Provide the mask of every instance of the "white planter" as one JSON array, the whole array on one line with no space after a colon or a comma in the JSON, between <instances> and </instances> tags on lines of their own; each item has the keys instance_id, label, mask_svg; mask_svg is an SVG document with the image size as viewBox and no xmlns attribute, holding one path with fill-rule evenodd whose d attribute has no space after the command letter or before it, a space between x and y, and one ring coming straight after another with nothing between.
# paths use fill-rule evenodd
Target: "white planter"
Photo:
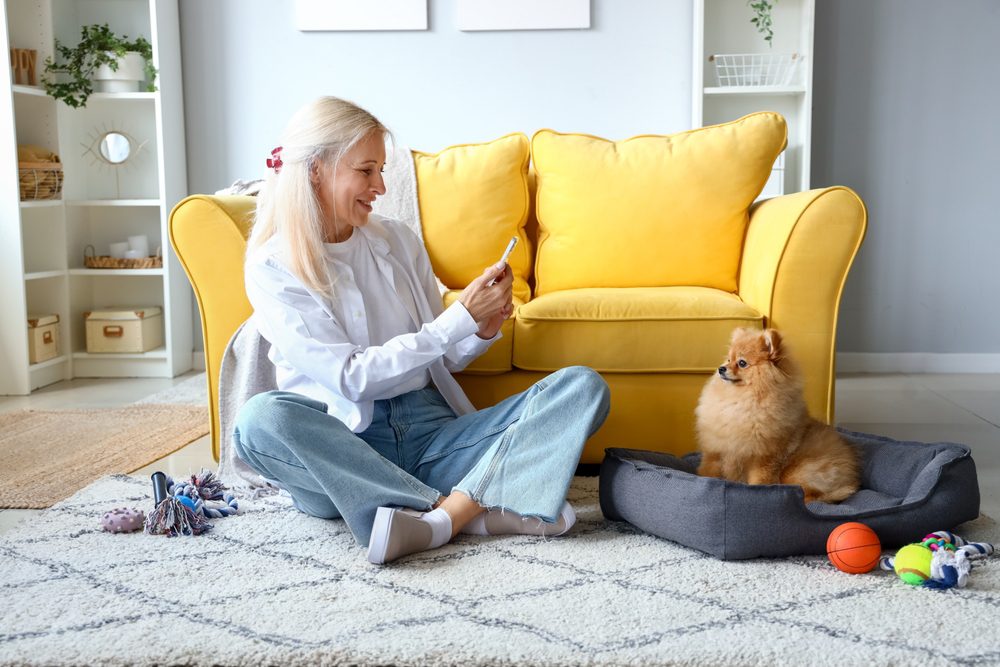
<instances>
[{"instance_id":1,"label":"white planter","mask_svg":"<svg viewBox=\"0 0 1000 667\"><path fill-rule=\"evenodd\" d=\"M137 92L145 79L145 59L138 52L127 52L119 61L118 70L112 70L108 65L103 65L97 68L92 78L95 92L107 92L111 93L126 92Z\"/></svg>"}]
</instances>

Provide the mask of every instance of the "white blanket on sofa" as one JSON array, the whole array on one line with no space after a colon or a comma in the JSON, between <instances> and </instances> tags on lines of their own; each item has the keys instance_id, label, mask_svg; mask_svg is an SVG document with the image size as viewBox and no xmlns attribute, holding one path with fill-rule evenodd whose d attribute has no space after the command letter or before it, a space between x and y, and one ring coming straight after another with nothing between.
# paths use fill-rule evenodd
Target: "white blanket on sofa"
<instances>
[{"instance_id":1,"label":"white blanket on sofa","mask_svg":"<svg viewBox=\"0 0 1000 667\"><path fill-rule=\"evenodd\" d=\"M388 146L387 151L387 159L384 172L384 179L386 192L375 200L373 207L374 212L384 217L404 222L419 238L423 239L417 192L414 163L411 151L404 146Z\"/></svg>"},{"instance_id":2,"label":"white blanket on sofa","mask_svg":"<svg viewBox=\"0 0 1000 667\"><path fill-rule=\"evenodd\" d=\"M271 346L258 332L254 320L250 318L240 326L227 345L221 364L219 382L219 461L218 478L239 496L272 494L276 489L238 457L233 446L233 437L237 415L244 404L255 395L277 389L275 367L267 356Z\"/></svg>"}]
</instances>

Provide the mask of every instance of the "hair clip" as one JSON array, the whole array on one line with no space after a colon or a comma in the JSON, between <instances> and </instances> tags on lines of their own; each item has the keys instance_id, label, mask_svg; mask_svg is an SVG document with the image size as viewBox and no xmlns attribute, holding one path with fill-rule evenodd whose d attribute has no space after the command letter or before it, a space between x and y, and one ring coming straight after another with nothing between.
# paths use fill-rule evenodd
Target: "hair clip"
<instances>
[{"instance_id":1,"label":"hair clip","mask_svg":"<svg viewBox=\"0 0 1000 667\"><path fill-rule=\"evenodd\" d=\"M280 156L282 149L281 145L271 151L272 158L267 158L266 163L267 167L273 169L276 174L279 173L283 163Z\"/></svg>"}]
</instances>

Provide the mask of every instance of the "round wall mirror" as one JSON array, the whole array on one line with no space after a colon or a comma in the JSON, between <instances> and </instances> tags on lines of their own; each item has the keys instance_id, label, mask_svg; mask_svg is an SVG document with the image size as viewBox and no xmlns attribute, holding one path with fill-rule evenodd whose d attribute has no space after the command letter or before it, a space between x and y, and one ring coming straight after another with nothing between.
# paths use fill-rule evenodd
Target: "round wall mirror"
<instances>
[{"instance_id":1,"label":"round wall mirror","mask_svg":"<svg viewBox=\"0 0 1000 667\"><path fill-rule=\"evenodd\" d=\"M126 135L119 132L111 131L106 133L101 137L99 145L99 151L102 159L111 164L115 165L119 165L128 160L132 152L132 146L130 138Z\"/></svg>"}]
</instances>

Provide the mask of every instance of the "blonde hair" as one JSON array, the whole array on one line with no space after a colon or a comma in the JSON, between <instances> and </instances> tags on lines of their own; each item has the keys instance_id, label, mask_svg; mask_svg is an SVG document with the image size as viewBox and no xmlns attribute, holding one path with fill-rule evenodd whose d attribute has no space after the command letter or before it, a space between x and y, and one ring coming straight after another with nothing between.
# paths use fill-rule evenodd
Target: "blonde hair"
<instances>
[{"instance_id":1,"label":"blonde hair","mask_svg":"<svg viewBox=\"0 0 1000 667\"><path fill-rule=\"evenodd\" d=\"M374 133L389 136L387 128L369 112L348 101L328 96L313 101L294 114L281 138L280 174L270 170L257 202L254 226L248 244L248 255L276 235L280 237L286 265L304 285L315 291L330 296L332 277L327 272L324 251L324 228L322 210L310 177L312 169L320 162L329 164L335 169L344 155L360 141Z\"/></svg>"}]
</instances>

